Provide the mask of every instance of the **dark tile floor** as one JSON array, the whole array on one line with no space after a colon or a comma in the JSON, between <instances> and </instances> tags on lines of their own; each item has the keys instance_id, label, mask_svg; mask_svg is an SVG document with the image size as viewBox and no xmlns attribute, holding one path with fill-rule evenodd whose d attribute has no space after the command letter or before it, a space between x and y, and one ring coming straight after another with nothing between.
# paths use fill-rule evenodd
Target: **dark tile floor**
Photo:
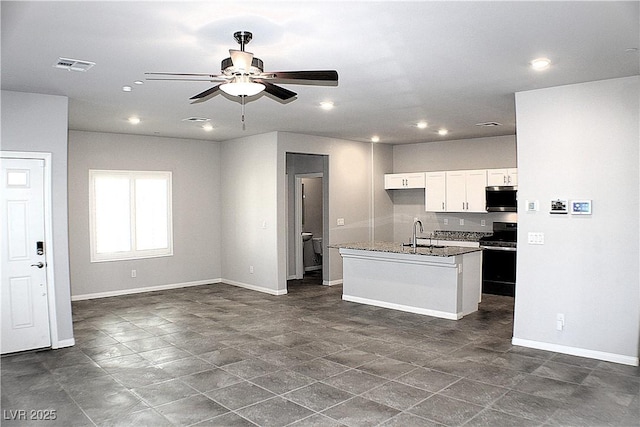
<instances>
[{"instance_id":1,"label":"dark tile floor","mask_svg":"<svg viewBox=\"0 0 640 427\"><path fill-rule=\"evenodd\" d=\"M223 284L92 300L73 303L76 347L2 357L2 425L91 426L255 426L439 426L638 426L640 374L638 368L511 346L513 299L485 294L479 311L455 322L341 301L341 287L318 286L311 277L290 283L287 296L272 296ZM55 421L27 422L15 418L45 415L54 409Z\"/></svg>"}]
</instances>

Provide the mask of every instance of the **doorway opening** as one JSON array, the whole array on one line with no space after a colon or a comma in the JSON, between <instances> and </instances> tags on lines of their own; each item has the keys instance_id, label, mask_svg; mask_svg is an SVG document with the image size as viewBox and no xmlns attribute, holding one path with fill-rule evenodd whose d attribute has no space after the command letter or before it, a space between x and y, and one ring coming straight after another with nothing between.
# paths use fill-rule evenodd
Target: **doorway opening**
<instances>
[{"instance_id":1,"label":"doorway opening","mask_svg":"<svg viewBox=\"0 0 640 427\"><path fill-rule=\"evenodd\" d=\"M287 153L287 180L288 184L287 221L287 251L288 255L287 276L288 281L287 286L293 285L310 284L321 285L328 273L328 264L323 258L328 240L328 183L327 179L328 167L328 156L311 154Z\"/></svg>"},{"instance_id":2,"label":"doorway opening","mask_svg":"<svg viewBox=\"0 0 640 427\"><path fill-rule=\"evenodd\" d=\"M323 173L313 173L311 174L296 174L295 179L295 235L302 237L296 240L296 279L301 279L307 275L317 277L320 271L319 279L322 280L323 228Z\"/></svg>"}]
</instances>

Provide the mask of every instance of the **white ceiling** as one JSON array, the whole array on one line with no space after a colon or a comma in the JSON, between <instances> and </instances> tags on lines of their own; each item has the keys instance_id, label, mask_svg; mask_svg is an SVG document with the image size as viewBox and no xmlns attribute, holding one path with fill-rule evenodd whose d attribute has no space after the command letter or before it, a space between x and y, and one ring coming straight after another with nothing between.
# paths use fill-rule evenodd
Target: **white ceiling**
<instances>
[{"instance_id":1,"label":"white ceiling","mask_svg":"<svg viewBox=\"0 0 640 427\"><path fill-rule=\"evenodd\" d=\"M374 133L385 143L409 143L515 134L514 92L640 74L638 51L640 35L639 1L619 2L419 2L273 1L251 2L228 1L206 2L1 2L2 89L69 96L69 128L79 130L142 134L218 141L279 130L368 142ZM238 49L232 33L241 30L253 32L253 39L246 49L264 61L266 71L334 69L340 74L338 87L281 85L299 94L292 102L283 103L263 94L246 104L246 130L242 130L240 102L219 94L200 104L191 104L188 98L214 85L207 82L146 81L143 85L133 85L134 80L144 80L144 72L220 72L220 61L228 56L228 48ZM52 67L60 57L91 61L97 64L87 72L72 72ZM529 60L543 55L553 60L551 69L537 73L528 67ZM200 124L181 121L193 116L210 118L215 130L205 133ZM325 99L336 103L332 112L317 107ZM501 122L501 127L478 127L476 122ZM413 125L422 119L430 125L422 131ZM127 117L140 116L139 125L128 124ZM445 138L436 133L441 126L451 131ZM133 86L133 92L122 92L123 85Z\"/></svg>"}]
</instances>

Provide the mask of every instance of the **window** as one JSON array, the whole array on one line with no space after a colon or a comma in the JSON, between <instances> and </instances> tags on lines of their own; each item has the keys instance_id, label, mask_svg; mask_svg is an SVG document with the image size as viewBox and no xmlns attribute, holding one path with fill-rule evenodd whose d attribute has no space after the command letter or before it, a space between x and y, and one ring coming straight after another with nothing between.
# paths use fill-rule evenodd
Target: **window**
<instances>
[{"instance_id":1,"label":"window","mask_svg":"<svg viewBox=\"0 0 640 427\"><path fill-rule=\"evenodd\" d=\"M172 236L172 176L171 172L157 171L128 171L90 170L90 232L91 262L109 261L166 256L173 255Z\"/></svg>"}]
</instances>

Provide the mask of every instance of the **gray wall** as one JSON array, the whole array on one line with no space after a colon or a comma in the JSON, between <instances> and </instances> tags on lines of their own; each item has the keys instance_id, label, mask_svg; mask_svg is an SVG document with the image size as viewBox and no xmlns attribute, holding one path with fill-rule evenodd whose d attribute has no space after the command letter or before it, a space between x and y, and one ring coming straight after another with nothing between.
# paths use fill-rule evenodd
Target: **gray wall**
<instances>
[{"instance_id":1,"label":"gray wall","mask_svg":"<svg viewBox=\"0 0 640 427\"><path fill-rule=\"evenodd\" d=\"M516 167L516 136L496 137L402 145L393 146L393 173L476 169L509 168ZM441 213L425 212L425 195L423 189L412 189L408 190L387 190L388 196L393 201L394 223L394 231L393 240L407 242L411 236L413 219L417 217L423 222L425 234L438 230L474 231L491 232L493 221L504 221L513 222L517 221L517 214L493 213L482 214L478 213L467 214L461 213ZM480 225L483 219L486 226ZM461 220L465 221L463 225L459 225Z\"/></svg>"},{"instance_id":2,"label":"gray wall","mask_svg":"<svg viewBox=\"0 0 640 427\"><path fill-rule=\"evenodd\" d=\"M222 230L221 241L222 277L226 282L274 294L286 293L286 281L278 282L279 260L277 246L280 236L276 215L277 207L277 133L269 133L223 142L221 150L221 192Z\"/></svg>"},{"instance_id":3,"label":"gray wall","mask_svg":"<svg viewBox=\"0 0 640 427\"><path fill-rule=\"evenodd\" d=\"M393 200L390 193L384 189L384 174L393 173L393 146L386 144L372 144L372 162L373 174L372 172L373 190L372 219L373 223L372 240L379 241L394 241L394 209Z\"/></svg>"},{"instance_id":4,"label":"gray wall","mask_svg":"<svg viewBox=\"0 0 640 427\"><path fill-rule=\"evenodd\" d=\"M96 294L120 293L143 288L209 282L221 279L220 242L221 203L220 198L220 147L218 143L202 141L94 132L70 131L69 136L69 247L71 258L71 277L72 295L81 297ZM89 220L88 169L139 170L159 170L172 172L174 254L170 257L91 263L89 244ZM132 278L131 272L135 268L138 277Z\"/></svg>"},{"instance_id":5,"label":"gray wall","mask_svg":"<svg viewBox=\"0 0 640 427\"><path fill-rule=\"evenodd\" d=\"M514 336L513 343L626 363L638 363L638 341L640 333L639 257L639 207L639 118L640 76L523 92L516 95L518 143L519 195L521 210L525 200L540 200L540 211L520 213ZM593 199L593 214L589 216L549 215L550 199ZM544 245L527 245L528 232L541 232L545 234ZM556 331L556 316L564 313L566 325L563 331Z\"/></svg>"},{"instance_id":6,"label":"gray wall","mask_svg":"<svg viewBox=\"0 0 640 427\"><path fill-rule=\"evenodd\" d=\"M65 97L6 91L1 91L1 149L7 151L52 152L52 191L53 253L58 339L61 341L73 339L73 333L70 298L69 253L67 210L67 143L68 99Z\"/></svg>"}]
</instances>

